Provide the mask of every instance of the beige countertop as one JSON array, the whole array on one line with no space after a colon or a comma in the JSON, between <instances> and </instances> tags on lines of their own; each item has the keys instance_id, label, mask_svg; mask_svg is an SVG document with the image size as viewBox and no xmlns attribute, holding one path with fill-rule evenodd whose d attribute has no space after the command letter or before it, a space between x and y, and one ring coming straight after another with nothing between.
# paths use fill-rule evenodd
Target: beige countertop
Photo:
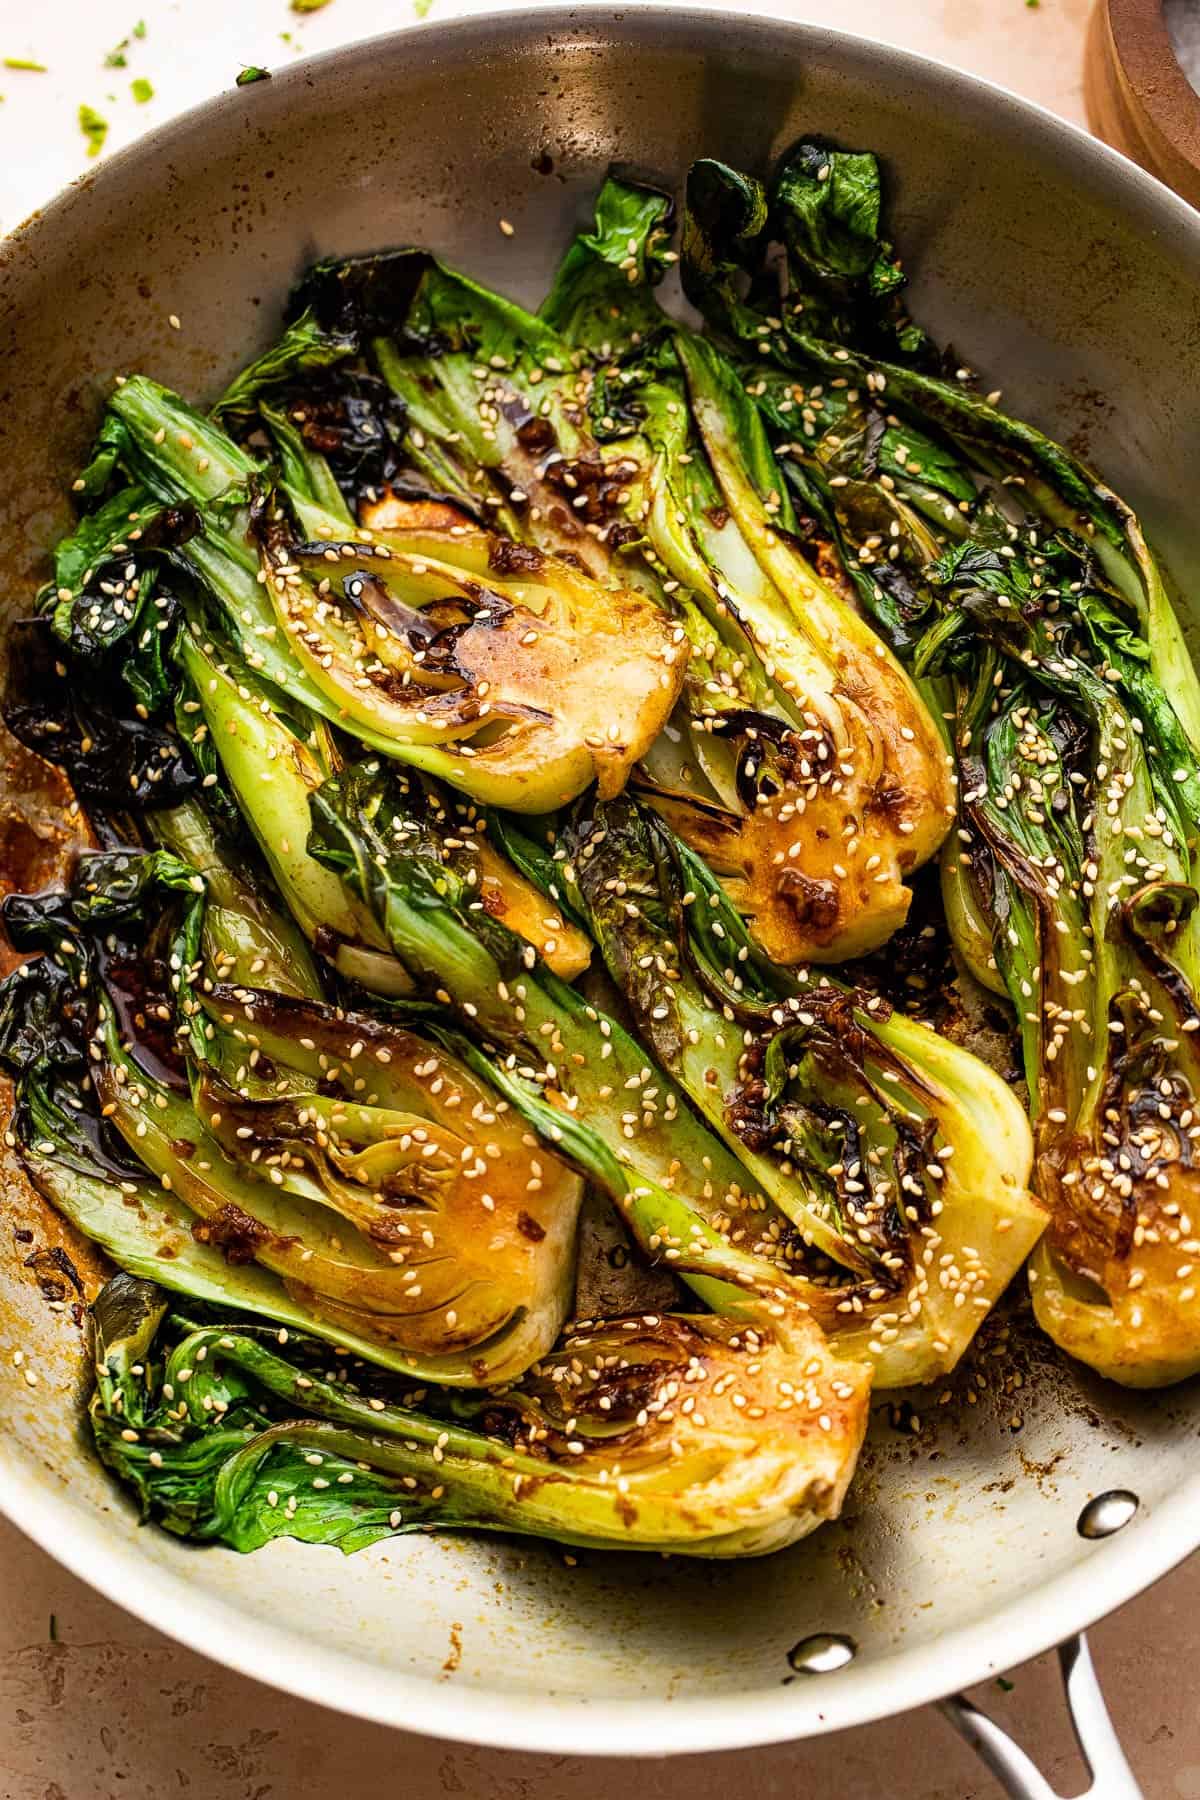
<instances>
[{"instance_id":1,"label":"beige countertop","mask_svg":"<svg viewBox=\"0 0 1200 1800\"><path fill-rule=\"evenodd\" d=\"M482 1751L345 1719L231 1674L144 1626L70 1576L6 1525L0 1524L0 1792L3 1800L314 1800L375 1800L389 1790L417 1800L607 1800L632 1778L628 1765L615 1761ZM857 1731L793 1746L640 1764L634 1778L640 1800L874 1800L994 1800L1001 1790L935 1711L927 1709ZM1149 1800L1200 1800L1200 1717L1195 1670L1200 1662L1200 1557L1091 1633L1092 1651L1124 1746ZM1086 1784L1067 1723L1054 1659L1048 1656L1011 1673L1011 1692L993 1684L973 1697L1022 1738L1059 1792L1078 1793Z\"/></svg>"},{"instance_id":2,"label":"beige countertop","mask_svg":"<svg viewBox=\"0 0 1200 1800\"><path fill-rule=\"evenodd\" d=\"M616 1761L489 1753L352 1722L244 1680L167 1640L73 1578L0 1522L0 1800L292 1800L336 1792L342 1800L365 1800L398 1786L407 1800L604 1800L631 1775ZM2 0L5 56L32 56L51 65L46 76L5 74L0 122L0 224L11 225L87 165L74 120L81 99L109 106L114 146L224 85L239 63L272 62L411 20L412 0L340 0L301 20L280 0L47 0L35 9ZM833 1738L749 1753L641 1765L636 1777L641 1800L782 1800L814 1791L827 1800L993 1800L1000 1790L932 1710ZM1093 1650L1119 1731L1149 1800L1200 1800L1200 1558L1193 1561L1092 1633ZM828 21L938 55L1013 88L1076 121L1082 121L1081 66L1086 0L759 0L753 10ZM1061 1792L1084 1787L1052 1659L1041 1659L975 1697L1019 1734ZM119 79L101 66L141 13L148 29ZM490 9L482 0L436 0L434 17ZM130 102L127 76L150 78L156 97L145 107Z\"/></svg>"}]
</instances>

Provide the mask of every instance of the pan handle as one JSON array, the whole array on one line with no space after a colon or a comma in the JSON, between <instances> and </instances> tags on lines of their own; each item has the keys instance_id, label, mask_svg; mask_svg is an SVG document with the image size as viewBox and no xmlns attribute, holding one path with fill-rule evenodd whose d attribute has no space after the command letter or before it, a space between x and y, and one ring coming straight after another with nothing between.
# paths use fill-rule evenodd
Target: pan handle
<instances>
[{"instance_id":1,"label":"pan handle","mask_svg":"<svg viewBox=\"0 0 1200 1800\"><path fill-rule=\"evenodd\" d=\"M1143 1800L1142 1792L1125 1757L1107 1711L1085 1638L1081 1633L1058 1646L1058 1655L1072 1724L1092 1781L1079 1800ZM960 1693L940 1702L942 1714L986 1764L1013 1800L1062 1800L1022 1748L987 1715Z\"/></svg>"}]
</instances>

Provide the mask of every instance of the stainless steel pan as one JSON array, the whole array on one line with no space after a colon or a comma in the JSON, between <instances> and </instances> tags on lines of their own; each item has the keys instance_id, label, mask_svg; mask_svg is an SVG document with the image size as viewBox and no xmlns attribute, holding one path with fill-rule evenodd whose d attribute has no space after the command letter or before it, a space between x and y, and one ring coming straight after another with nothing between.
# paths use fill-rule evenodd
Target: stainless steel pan
<instances>
[{"instance_id":1,"label":"stainless steel pan","mask_svg":"<svg viewBox=\"0 0 1200 1800\"><path fill-rule=\"evenodd\" d=\"M1085 446L1144 512L1186 596L1200 594L1195 478L1200 462L1200 218L1146 176L1063 123L960 73L834 31L725 14L592 4L424 28L342 50L198 109L99 170L12 236L0 255L0 583L5 618L26 611L62 509L61 495L114 373L140 367L194 395L210 391L274 328L288 283L313 255L416 240L525 297L535 297L606 166L614 160L673 182L698 152L760 166L803 129L880 149L889 167L898 238L916 275L916 310L1005 388L1010 405ZM137 1525L69 1422L85 1381L82 1331L69 1312L49 1313L25 1258L60 1230L7 1161L0 1247L0 1507L63 1562L163 1629L256 1677L363 1716L495 1746L640 1755L749 1745L845 1727L933 1700L1061 1642L1168 1570L1200 1541L1197 1388L1137 1399L1082 1376L1034 1338L991 1339L941 1395L917 1396L915 1417L881 1406L846 1517L782 1558L724 1568L592 1555L573 1567L544 1545L412 1538L356 1556L277 1543L247 1562L218 1549L199 1553ZM11 882L49 879L70 843L60 795L29 757L8 766L0 847ZM1119 1488L1141 1502L1126 1529L1103 1541L1080 1536L1076 1522L1089 1499ZM958 1722L1035 1792L983 1721L958 1707ZM1088 1708L1086 1657L1068 1653L1074 1696ZM1119 1751L1093 1743L1117 1794ZM823 1632L853 1640L820 1656L808 1640Z\"/></svg>"}]
</instances>

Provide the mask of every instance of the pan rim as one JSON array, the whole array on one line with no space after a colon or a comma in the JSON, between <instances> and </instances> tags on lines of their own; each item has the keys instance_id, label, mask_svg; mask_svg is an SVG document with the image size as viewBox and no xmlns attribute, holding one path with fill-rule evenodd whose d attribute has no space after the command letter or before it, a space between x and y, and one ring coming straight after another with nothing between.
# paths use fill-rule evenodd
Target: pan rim
<instances>
[{"instance_id":1,"label":"pan rim","mask_svg":"<svg viewBox=\"0 0 1200 1800\"><path fill-rule=\"evenodd\" d=\"M23 1460L0 1463L0 1512L70 1571L155 1628L235 1671L337 1711L417 1733L500 1749L589 1755L668 1755L748 1748L862 1725L919 1706L1028 1660L1125 1603L1168 1572L1200 1543L1200 1474L1178 1487L1120 1538L1096 1548L1043 1585L1035 1608L1018 1598L930 1643L796 1684L694 1699L553 1697L437 1682L382 1667L251 1616L142 1556L134 1542L116 1539ZM1200 217L1164 185L1084 130L998 84L888 42L811 22L736 12L720 5L553 3L492 12L378 33L282 69L256 103L268 114L326 72L374 60L399 43L427 69L483 52L511 55L553 30L579 30L578 41L636 48L653 28L678 36L716 30L778 43L781 52L799 56L821 46L977 105L992 118L1026 121L1049 151L1059 149L1096 179L1104 205L1117 206L1153 231L1172 232L1200 266ZM0 241L0 267L20 279L20 258L71 209L140 160L158 158L247 104L246 91L230 90L184 111L69 186ZM1096 1556L1107 1558L1103 1575L1093 1567Z\"/></svg>"},{"instance_id":2,"label":"pan rim","mask_svg":"<svg viewBox=\"0 0 1200 1800\"><path fill-rule=\"evenodd\" d=\"M1184 1484L1153 1510L1145 1508L1128 1538L1099 1542L1080 1562L1051 1579L1039 1592L1035 1613L1024 1595L916 1650L897 1649L875 1660L789 1686L683 1699L526 1695L511 1690L441 1683L379 1665L266 1622L145 1559L132 1542L113 1540L99 1518L80 1515L67 1498L12 1466L0 1467L0 1513L72 1574L172 1640L248 1678L337 1712L419 1735L501 1750L593 1757L675 1756L754 1748L856 1728L920 1708L1005 1673L1097 1623L1172 1571L1195 1547L1200 1478ZM1113 1564L1102 1578L1093 1567L1099 1556Z\"/></svg>"}]
</instances>

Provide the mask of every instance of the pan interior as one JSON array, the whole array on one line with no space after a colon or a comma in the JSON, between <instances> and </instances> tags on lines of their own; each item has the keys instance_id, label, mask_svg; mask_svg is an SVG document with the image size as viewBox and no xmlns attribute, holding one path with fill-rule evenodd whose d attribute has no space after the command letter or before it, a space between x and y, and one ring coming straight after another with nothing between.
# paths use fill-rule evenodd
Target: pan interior
<instances>
[{"instance_id":1,"label":"pan interior","mask_svg":"<svg viewBox=\"0 0 1200 1800\"><path fill-rule=\"evenodd\" d=\"M1193 527L1200 420L1190 394L1200 332L1200 221L1145 178L1042 114L946 70L823 30L729 17L591 5L424 30L349 49L222 99L115 160L17 233L0 254L0 599L4 623L29 610L46 548L65 519L61 496L114 374L139 368L195 397L208 393L274 331L289 283L312 257L415 240L525 299L534 299L606 167L614 162L672 185L698 153L762 168L803 129L883 153L917 313L1005 392L1006 403L1082 447L1143 511L1183 594L1200 591L1200 536ZM8 1151L0 1238L0 1501L48 1546L157 1623L269 1680L414 1728L566 1750L667 1750L786 1736L851 1722L1013 1663L1170 1564L1160 1533L1184 1496L1200 1408L1194 1388L1140 1399L1082 1377L1018 1327L1006 1345L994 1335L944 1389L880 1405L845 1518L788 1554L758 1564L715 1565L584 1554L571 1567L551 1547L498 1540L407 1539L357 1555L276 1543L246 1562L225 1551L197 1552L139 1526L88 1454L76 1410L85 1379L82 1334L69 1313L49 1313L26 1259L39 1245L66 1242L91 1283L99 1273L26 1188ZM7 739L0 827L7 884L37 885L53 877L71 844L52 782ZM1141 1495L1139 1518L1113 1543L1085 1544L1074 1523L1089 1496L1119 1486ZM848 1632L860 1653L836 1676L792 1676L786 1652L813 1631ZM615 1742L604 1714L624 1701L632 1735ZM1003 1631L984 1649L984 1626L1004 1606Z\"/></svg>"}]
</instances>

